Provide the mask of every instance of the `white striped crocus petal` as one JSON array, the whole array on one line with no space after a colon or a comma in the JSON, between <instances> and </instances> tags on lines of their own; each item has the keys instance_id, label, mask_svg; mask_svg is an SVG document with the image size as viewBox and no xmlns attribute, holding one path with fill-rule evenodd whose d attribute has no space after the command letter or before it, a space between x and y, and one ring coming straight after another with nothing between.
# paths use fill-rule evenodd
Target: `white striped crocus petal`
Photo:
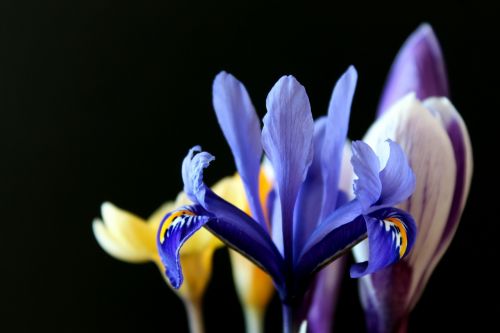
<instances>
[{"instance_id":1,"label":"white striped crocus petal","mask_svg":"<svg viewBox=\"0 0 500 333\"><path fill-rule=\"evenodd\" d=\"M399 101L372 125L364 140L381 156L387 156L385 140L389 138L399 143L409 158L410 164L416 175L416 189L412 196L398 207L408 212L414 217L419 230L414 248L409 256L393 266L361 279L360 284L361 299L367 316L368 327L371 332L392 331L405 324L409 313L417 303L433 270L449 245L457 227L468 194L472 172L472 154L469 136L463 120L447 98L432 98L421 102L413 94L409 94ZM368 254L368 245L364 242L359 245L353 251L357 261L364 261Z\"/></svg>"}]
</instances>

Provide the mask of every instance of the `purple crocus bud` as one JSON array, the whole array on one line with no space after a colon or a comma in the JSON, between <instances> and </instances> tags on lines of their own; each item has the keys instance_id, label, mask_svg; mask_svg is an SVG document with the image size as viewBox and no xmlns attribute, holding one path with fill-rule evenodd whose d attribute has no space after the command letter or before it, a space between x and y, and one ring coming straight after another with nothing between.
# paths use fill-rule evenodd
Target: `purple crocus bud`
<instances>
[{"instance_id":1,"label":"purple crocus bud","mask_svg":"<svg viewBox=\"0 0 500 333\"><path fill-rule=\"evenodd\" d=\"M405 332L409 314L418 301L435 267L448 247L457 228L469 190L472 173L472 150L466 126L459 114L447 98L429 98L422 102L417 99L414 94L409 94L394 105L375 122L364 139L380 156L384 156L383 149L385 140L389 138L399 143L407 155L411 166L416 176L416 187L412 196L399 206L414 216L419 232L412 252L397 264L360 279L360 296L366 315L369 333L394 332ZM353 249L357 261L363 261L368 253L367 244L362 243Z\"/></svg>"},{"instance_id":2,"label":"purple crocus bud","mask_svg":"<svg viewBox=\"0 0 500 333\"><path fill-rule=\"evenodd\" d=\"M438 41L430 25L428 24L422 24L407 40L399 52L392 66L382 95L377 114L381 115L398 100L410 92L414 92L417 98L421 100L431 97L449 97L448 83L445 66L441 49Z\"/></svg>"}]
</instances>

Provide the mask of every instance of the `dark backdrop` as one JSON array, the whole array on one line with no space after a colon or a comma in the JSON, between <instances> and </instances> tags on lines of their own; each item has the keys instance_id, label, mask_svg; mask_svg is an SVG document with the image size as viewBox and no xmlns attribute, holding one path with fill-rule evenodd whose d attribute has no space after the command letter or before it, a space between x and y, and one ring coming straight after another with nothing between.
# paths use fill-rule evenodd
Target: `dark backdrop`
<instances>
[{"instance_id":1,"label":"dark backdrop","mask_svg":"<svg viewBox=\"0 0 500 333\"><path fill-rule=\"evenodd\" d=\"M261 5L253 1L133 1L64 1L2 2L0 6L0 105L1 281L1 331L98 332L186 332L183 308L174 294L170 292L153 265L130 265L112 259L99 248L91 231L91 220L99 214L99 206L105 199L145 217L181 189L180 163L188 148L199 143L219 158L207 174L209 183L233 172L230 152L218 128L211 104L211 81L222 68L233 73L247 85L260 115L264 115L266 94L281 74L293 74L306 86L315 116L325 113L334 82L350 63L357 67L360 79L354 102L349 136L359 139L371 123L387 71L402 42L423 20L432 24L441 42L448 65L453 100L469 127L474 149L475 169L472 190L461 226L448 252L440 264L412 318L410 332L453 332L466 328L485 329L498 321L498 276L493 273L498 261L495 162L498 144L494 118L498 112L498 12L476 1L410 2L391 6L337 3L324 4L269 1ZM242 319L234 293L224 249L217 254L213 279L205 299L208 332L242 332ZM362 314L358 304L355 281L346 278L337 319L338 332L362 332ZM269 332L279 332L280 310L275 299L268 316Z\"/></svg>"}]
</instances>

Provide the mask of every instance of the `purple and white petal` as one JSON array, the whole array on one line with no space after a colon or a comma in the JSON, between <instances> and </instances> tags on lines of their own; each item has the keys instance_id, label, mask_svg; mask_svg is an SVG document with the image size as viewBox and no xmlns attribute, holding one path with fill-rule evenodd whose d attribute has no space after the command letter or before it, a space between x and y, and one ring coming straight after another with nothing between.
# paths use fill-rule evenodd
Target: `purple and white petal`
<instances>
[{"instance_id":1,"label":"purple and white petal","mask_svg":"<svg viewBox=\"0 0 500 333\"><path fill-rule=\"evenodd\" d=\"M413 94L410 94L398 102L372 125L364 139L369 144L378 152L386 145L385 140L388 138L400 144L407 156L416 178L416 185L415 190L411 197L403 203L399 207L410 213L418 224L419 232L413 251L405 261L413 268L413 276L409 293L412 295L419 294L422 287L421 281L440 244L442 235L447 223L455 186L456 172L456 167L452 144L439 119L435 116L417 100ZM360 254L361 250L358 249L354 251Z\"/></svg>"},{"instance_id":2,"label":"purple and white petal","mask_svg":"<svg viewBox=\"0 0 500 333\"><path fill-rule=\"evenodd\" d=\"M449 95L447 77L445 65L441 49L438 41L430 25L424 23L409 37L399 52L392 66L382 95L377 114L380 116L385 112L397 101L409 93L415 93L417 97L421 100L434 96L445 97Z\"/></svg>"},{"instance_id":3,"label":"purple and white petal","mask_svg":"<svg viewBox=\"0 0 500 333\"><path fill-rule=\"evenodd\" d=\"M468 131L464 121L456 109L447 98L431 98L424 101L423 105L433 112L439 115L439 117L450 138L455 158L457 168L454 194L447 224L441 240L441 245L435 257L439 260L442 255L449 245L456 231L469 192L472 176L473 167L472 152L472 147Z\"/></svg>"},{"instance_id":4,"label":"purple and white petal","mask_svg":"<svg viewBox=\"0 0 500 333\"><path fill-rule=\"evenodd\" d=\"M421 279L412 296L411 305L415 306L419 299L432 273L450 244L458 227L463 209L469 192L472 175L473 166L472 155L472 148L469 135L465 124L459 113L449 101L447 98L431 98L422 103L433 112L439 118L451 141L456 165L456 176L455 187L449 214L447 221L437 248Z\"/></svg>"},{"instance_id":5,"label":"purple and white petal","mask_svg":"<svg viewBox=\"0 0 500 333\"><path fill-rule=\"evenodd\" d=\"M262 155L262 149L260 137L261 131L259 119L246 89L243 84L230 74L225 72L221 72L216 77L213 83L213 105L219 124L232 151L235 163L238 171L244 184L252 215L258 221L265 226L265 220L259 200L259 180L260 162Z\"/></svg>"},{"instance_id":6,"label":"purple and white petal","mask_svg":"<svg viewBox=\"0 0 500 333\"><path fill-rule=\"evenodd\" d=\"M313 157L313 140L314 124L307 95L304 87L293 76L284 76L274 86L267 97L266 104L268 111L263 120L264 124L262 135L262 144L276 174L276 186L281 206L284 252L285 261L291 263L293 259L293 215L294 207L299 190L305 178Z\"/></svg>"}]
</instances>

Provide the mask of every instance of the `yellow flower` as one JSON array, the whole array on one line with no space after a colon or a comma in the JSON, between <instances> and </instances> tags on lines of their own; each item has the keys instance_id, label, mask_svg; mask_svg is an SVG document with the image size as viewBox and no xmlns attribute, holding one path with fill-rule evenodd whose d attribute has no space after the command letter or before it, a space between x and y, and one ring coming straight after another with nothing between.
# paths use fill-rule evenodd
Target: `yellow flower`
<instances>
[{"instance_id":1,"label":"yellow flower","mask_svg":"<svg viewBox=\"0 0 500 333\"><path fill-rule=\"evenodd\" d=\"M175 201L167 202L158 209L146 220L119 208L108 202L103 203L101 207L102 219L95 219L93 223L94 234L101 247L110 255L120 260L131 263L144 263L152 261L157 264L158 268L163 272L163 268L161 264L156 245L156 238L158 227L165 214L178 207L190 203L185 194L181 192ZM186 300L198 302L203 294L211 274L213 251L222 244L207 231L203 230L190 240L182 250L182 261L186 268L186 283L178 291L179 296Z\"/></svg>"},{"instance_id":2,"label":"yellow flower","mask_svg":"<svg viewBox=\"0 0 500 333\"><path fill-rule=\"evenodd\" d=\"M191 204L184 192L180 192L175 201L167 202L154 212L147 220L143 219L108 202L103 203L101 207L102 219L96 218L93 222L93 228L94 234L100 246L109 254L115 258L130 263L142 263L153 262L158 266L164 277L164 269L157 251L156 238L159 226L164 216L169 212L183 205ZM203 229L187 241L181 252L181 260L184 270L184 283L179 290L172 289L179 295L184 302L188 315L191 332L203 332L201 309L201 300L211 275L213 254L215 249L222 246L221 242L207 231ZM214 192L230 201L235 182L241 182L238 176L224 178L213 187Z\"/></svg>"},{"instance_id":3,"label":"yellow flower","mask_svg":"<svg viewBox=\"0 0 500 333\"><path fill-rule=\"evenodd\" d=\"M165 215L169 212L181 206L191 203L185 194L181 191L175 201L167 202L154 212L147 220L143 219L108 202L102 203L101 212L102 219L96 218L93 223L94 234L100 246L109 254L115 258L130 263L141 263L154 262L164 275L164 269L157 251L156 238L159 225ZM172 289L183 299L190 319L191 332L203 332L201 321L201 300L211 275L213 254L215 249L222 246L221 242L206 230L202 229L189 239L181 250L181 259L185 281L179 290ZM244 310L247 332L262 332L264 312L273 294L274 288L270 277L259 268L236 252L231 250L230 254L237 293ZM249 214L249 208L242 182L238 174L233 176L225 177L213 186L213 191L226 200ZM260 184L261 200L264 203L272 186L262 171Z\"/></svg>"}]
</instances>

